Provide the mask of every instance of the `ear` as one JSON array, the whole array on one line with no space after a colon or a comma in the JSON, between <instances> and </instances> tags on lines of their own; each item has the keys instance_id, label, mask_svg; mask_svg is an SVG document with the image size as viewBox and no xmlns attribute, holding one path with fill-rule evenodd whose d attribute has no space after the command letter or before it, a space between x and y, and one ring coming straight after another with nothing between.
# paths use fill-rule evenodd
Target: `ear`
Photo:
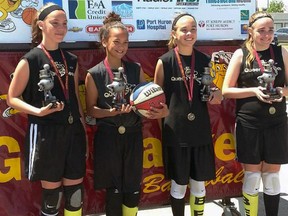
<instances>
[{"instance_id":1,"label":"ear","mask_svg":"<svg viewBox=\"0 0 288 216\"><path fill-rule=\"evenodd\" d=\"M173 39L176 39L176 33L173 29L171 32L171 37L173 37Z\"/></svg>"},{"instance_id":2,"label":"ear","mask_svg":"<svg viewBox=\"0 0 288 216\"><path fill-rule=\"evenodd\" d=\"M249 35L253 36L252 35L253 29L250 27L248 27L248 31L247 31Z\"/></svg>"},{"instance_id":3,"label":"ear","mask_svg":"<svg viewBox=\"0 0 288 216\"><path fill-rule=\"evenodd\" d=\"M103 47L106 48L107 44L106 40L103 39L101 42Z\"/></svg>"},{"instance_id":4,"label":"ear","mask_svg":"<svg viewBox=\"0 0 288 216\"><path fill-rule=\"evenodd\" d=\"M43 21L38 21L38 25L39 29L43 30L41 29L43 29L43 25L44 25Z\"/></svg>"}]
</instances>

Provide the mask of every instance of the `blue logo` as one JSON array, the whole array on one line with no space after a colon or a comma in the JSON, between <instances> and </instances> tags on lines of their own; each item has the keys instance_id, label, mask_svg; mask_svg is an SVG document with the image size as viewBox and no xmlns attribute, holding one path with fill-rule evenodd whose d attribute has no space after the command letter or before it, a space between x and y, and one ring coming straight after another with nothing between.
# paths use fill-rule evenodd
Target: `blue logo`
<instances>
[{"instance_id":1,"label":"blue logo","mask_svg":"<svg viewBox=\"0 0 288 216\"><path fill-rule=\"evenodd\" d=\"M136 21L137 25L137 29L139 29L142 30L140 29L144 30L145 28L145 20L138 20Z\"/></svg>"}]
</instances>

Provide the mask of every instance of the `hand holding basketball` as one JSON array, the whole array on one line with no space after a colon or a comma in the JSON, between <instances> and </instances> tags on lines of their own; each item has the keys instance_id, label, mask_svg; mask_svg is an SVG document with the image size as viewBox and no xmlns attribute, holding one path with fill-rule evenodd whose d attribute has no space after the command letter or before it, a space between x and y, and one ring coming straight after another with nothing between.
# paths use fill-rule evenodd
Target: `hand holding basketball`
<instances>
[{"instance_id":1,"label":"hand holding basketball","mask_svg":"<svg viewBox=\"0 0 288 216\"><path fill-rule=\"evenodd\" d=\"M150 118L151 116L151 109L155 108L156 109L161 109L165 103L166 102L165 97L165 95L163 89L158 85L152 82L147 83L146 81L146 83L142 83L138 85L134 88L130 97L130 103L134 112L140 116Z\"/></svg>"}]
</instances>

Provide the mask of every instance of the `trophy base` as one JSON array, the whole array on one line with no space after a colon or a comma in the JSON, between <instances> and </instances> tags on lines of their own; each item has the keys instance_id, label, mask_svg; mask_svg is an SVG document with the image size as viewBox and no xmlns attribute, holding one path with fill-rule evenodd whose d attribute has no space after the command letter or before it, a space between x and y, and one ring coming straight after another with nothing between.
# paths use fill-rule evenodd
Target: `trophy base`
<instances>
[{"instance_id":1,"label":"trophy base","mask_svg":"<svg viewBox=\"0 0 288 216\"><path fill-rule=\"evenodd\" d=\"M59 101L55 98L54 100L54 98L50 99L51 98L47 99L47 97L43 103L43 106L47 106L48 104L52 103L52 107L50 108L56 108L57 106L57 102Z\"/></svg>"},{"instance_id":2,"label":"trophy base","mask_svg":"<svg viewBox=\"0 0 288 216\"><path fill-rule=\"evenodd\" d=\"M201 101L205 102L210 101L210 95L204 94L206 95L202 95L201 97Z\"/></svg>"},{"instance_id":3,"label":"trophy base","mask_svg":"<svg viewBox=\"0 0 288 216\"><path fill-rule=\"evenodd\" d=\"M115 108L117 110L121 110L122 109L122 105L127 105L126 101L126 99L124 103L124 101L119 103L117 103L113 102L112 105L113 103L113 108Z\"/></svg>"},{"instance_id":4,"label":"trophy base","mask_svg":"<svg viewBox=\"0 0 288 216\"><path fill-rule=\"evenodd\" d=\"M278 94L276 90L263 90L263 93L270 96L269 97L267 100L274 100L282 98L280 97L282 96Z\"/></svg>"}]
</instances>

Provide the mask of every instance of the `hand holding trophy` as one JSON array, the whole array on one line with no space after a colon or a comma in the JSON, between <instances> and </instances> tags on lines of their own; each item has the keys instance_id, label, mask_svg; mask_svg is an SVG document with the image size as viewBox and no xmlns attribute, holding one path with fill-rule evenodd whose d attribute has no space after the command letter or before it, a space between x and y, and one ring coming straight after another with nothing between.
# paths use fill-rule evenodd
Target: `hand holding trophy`
<instances>
[{"instance_id":1,"label":"hand holding trophy","mask_svg":"<svg viewBox=\"0 0 288 216\"><path fill-rule=\"evenodd\" d=\"M212 69L213 75L213 77L210 72L211 65L209 63L209 67L204 67L204 72L201 78L201 82L203 86L203 88L201 90L201 100L204 101L208 101L210 100L211 92L211 85L213 82L214 77L215 79L215 73Z\"/></svg>"},{"instance_id":2,"label":"hand holding trophy","mask_svg":"<svg viewBox=\"0 0 288 216\"><path fill-rule=\"evenodd\" d=\"M118 71L113 71L114 76L113 81L111 84L107 85L107 89L108 88L112 91L114 95L112 103L113 104L113 108L116 108L116 110L120 110L123 104L127 104L127 102L125 98L125 89L127 82L124 75L124 68L119 66Z\"/></svg>"},{"instance_id":3,"label":"hand holding trophy","mask_svg":"<svg viewBox=\"0 0 288 216\"><path fill-rule=\"evenodd\" d=\"M263 93L269 95L269 96L268 100L272 100L281 98L281 96L273 86L274 81L276 77L278 74L277 70L274 65L274 60L271 59L267 62L263 60L261 62L264 68L262 75L258 76L257 79L258 79L260 84L264 83L265 90L263 90Z\"/></svg>"}]
</instances>

